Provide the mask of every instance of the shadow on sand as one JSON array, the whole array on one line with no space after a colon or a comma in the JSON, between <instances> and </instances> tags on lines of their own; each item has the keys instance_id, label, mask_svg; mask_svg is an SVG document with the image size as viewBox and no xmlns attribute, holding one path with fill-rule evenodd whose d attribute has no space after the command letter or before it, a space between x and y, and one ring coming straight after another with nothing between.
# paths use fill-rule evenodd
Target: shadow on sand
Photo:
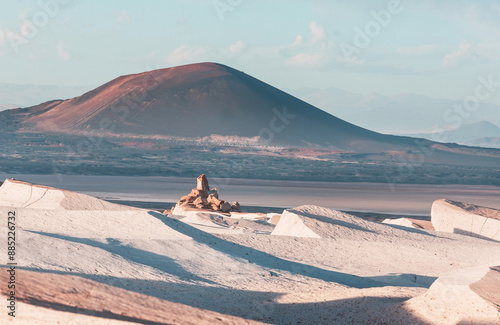
<instances>
[{"instance_id":1,"label":"shadow on sand","mask_svg":"<svg viewBox=\"0 0 500 325\"><path fill-rule=\"evenodd\" d=\"M353 320L360 317L368 322L365 324L385 324L390 323L413 324L427 324L399 306L408 298L394 297L375 297L369 296L310 303L279 303L275 302L284 294L273 292L252 291L210 286L206 287L194 284L179 283L125 278L118 278L109 276L23 268L27 270L53 274L78 276L104 284L158 298L167 301L179 303L202 309L209 310L233 316L265 322L271 324L354 324ZM106 318L113 318L133 322L137 319L104 312L96 311L64 304L56 304L42 299L38 299L29 303L57 310ZM162 324L160 323L146 323L141 319L140 324ZM106 305L106 300L101 303Z\"/></svg>"},{"instance_id":2,"label":"shadow on sand","mask_svg":"<svg viewBox=\"0 0 500 325\"><path fill-rule=\"evenodd\" d=\"M28 232L59 239L66 240L71 242L78 243L105 250L114 254L118 255L127 260L134 263L139 263L173 275L184 281L202 281L210 284L214 284L214 282L189 272L181 266L173 259L167 256L154 253L129 246L123 245L119 240L111 238L107 238L108 243L104 243L91 239L74 237L44 232L32 231L26 230Z\"/></svg>"},{"instance_id":3,"label":"shadow on sand","mask_svg":"<svg viewBox=\"0 0 500 325\"><path fill-rule=\"evenodd\" d=\"M179 232L192 238L199 243L207 245L213 249L225 254L238 258L246 260L261 267L289 272L296 275L300 275L318 279L330 282L334 282L359 289L363 288L380 287L386 286L387 284L369 279L344 273L324 269L301 263L286 260L258 250L225 240L205 232L183 222L152 211L148 213L160 220L169 227Z\"/></svg>"},{"instance_id":4,"label":"shadow on sand","mask_svg":"<svg viewBox=\"0 0 500 325\"><path fill-rule=\"evenodd\" d=\"M36 234L91 246L116 254L132 262L150 266L163 272L177 276L185 282L173 282L157 280L122 278L106 275L90 274L19 267L23 269L54 274L78 276L116 287L173 302L244 318L263 321L274 324L294 323L304 315L308 315L306 319L302 318L302 324L334 324L349 319L345 314L365 313L363 307L382 303L385 307L396 308L406 298L394 297L364 297L334 300L314 303L299 303L289 304L276 302L284 294L277 292L255 291L238 289L220 285L187 271L172 258L124 245L119 240L108 238L106 243L94 240L49 233L30 231ZM355 288L369 288L385 286L398 286L398 274L389 283L324 269L279 258L264 252L219 238L180 221L155 212L149 213L160 220L167 226L192 238L198 243L206 245L217 251L271 270L290 272L290 273L342 284ZM399 319L403 319L405 324L426 324L403 310L399 310ZM45 306L54 309L85 313L93 311L75 311L74 307L61 305L63 306ZM346 306L352 306L353 311L346 312ZM404 286L419 286L418 284L408 285L406 278ZM99 317L108 317L109 315L94 314Z\"/></svg>"}]
</instances>

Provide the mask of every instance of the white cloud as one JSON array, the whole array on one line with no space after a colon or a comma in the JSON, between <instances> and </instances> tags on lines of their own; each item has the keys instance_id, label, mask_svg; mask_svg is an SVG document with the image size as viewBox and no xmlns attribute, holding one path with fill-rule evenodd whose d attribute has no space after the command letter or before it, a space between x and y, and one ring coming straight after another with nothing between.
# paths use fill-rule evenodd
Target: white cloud
<instances>
[{"instance_id":1,"label":"white cloud","mask_svg":"<svg viewBox=\"0 0 500 325\"><path fill-rule=\"evenodd\" d=\"M448 68L454 67L461 62L470 59L473 55L473 43L464 39L459 42L459 46L456 51L451 53L444 56L442 63L443 67Z\"/></svg>"},{"instance_id":2,"label":"white cloud","mask_svg":"<svg viewBox=\"0 0 500 325\"><path fill-rule=\"evenodd\" d=\"M288 59L286 62L287 65L301 66L306 65L318 65L322 63L323 59L323 57L319 54L311 54L299 53L294 56Z\"/></svg>"},{"instance_id":3,"label":"white cloud","mask_svg":"<svg viewBox=\"0 0 500 325\"><path fill-rule=\"evenodd\" d=\"M120 23L131 20L130 19L130 17L127 11L123 10L119 12L117 16L117 22Z\"/></svg>"},{"instance_id":4,"label":"white cloud","mask_svg":"<svg viewBox=\"0 0 500 325\"><path fill-rule=\"evenodd\" d=\"M285 64L291 66L324 67L338 65L346 65L351 66L364 64L364 61L355 57L347 59L341 54L336 43L328 39L323 26L314 21L309 24L309 28L311 33L311 39L304 45L305 38L301 35L297 35L293 43L284 47L281 51L282 55L286 58Z\"/></svg>"},{"instance_id":5,"label":"white cloud","mask_svg":"<svg viewBox=\"0 0 500 325\"><path fill-rule=\"evenodd\" d=\"M427 45L423 45L414 47L407 47L403 48L401 47L396 50L397 53L402 55L409 56L415 56L426 55L432 53L436 50L436 46L435 45L425 44Z\"/></svg>"},{"instance_id":6,"label":"white cloud","mask_svg":"<svg viewBox=\"0 0 500 325\"><path fill-rule=\"evenodd\" d=\"M323 26L314 21L312 21L309 26L311 33L313 37L312 39L312 43L316 43L321 41L325 39L326 35Z\"/></svg>"},{"instance_id":7,"label":"white cloud","mask_svg":"<svg viewBox=\"0 0 500 325\"><path fill-rule=\"evenodd\" d=\"M300 34L297 35L294 41L291 45L286 46L284 52L288 58L285 62L286 65L297 66L319 66L327 63L330 52L330 42L327 42L326 38L326 34L323 27L315 21L312 21L309 25L311 36L310 42L315 45L308 44L306 47L304 41L304 37Z\"/></svg>"},{"instance_id":8,"label":"white cloud","mask_svg":"<svg viewBox=\"0 0 500 325\"><path fill-rule=\"evenodd\" d=\"M67 61L69 60L71 56L70 55L64 48L64 42L60 41L57 48L58 56L65 61Z\"/></svg>"},{"instance_id":9,"label":"white cloud","mask_svg":"<svg viewBox=\"0 0 500 325\"><path fill-rule=\"evenodd\" d=\"M300 35L297 35L293 43L292 42L292 46L297 46L302 44L303 42L303 36L299 34Z\"/></svg>"},{"instance_id":10,"label":"white cloud","mask_svg":"<svg viewBox=\"0 0 500 325\"><path fill-rule=\"evenodd\" d=\"M182 45L167 56L164 61L170 65L177 65L185 63L189 63L194 60L206 53L207 49L203 47L193 47L189 48L184 45Z\"/></svg>"},{"instance_id":11,"label":"white cloud","mask_svg":"<svg viewBox=\"0 0 500 325\"><path fill-rule=\"evenodd\" d=\"M4 44L5 40L5 32L4 32L2 27L0 24L0 46Z\"/></svg>"},{"instance_id":12,"label":"white cloud","mask_svg":"<svg viewBox=\"0 0 500 325\"><path fill-rule=\"evenodd\" d=\"M246 45L242 40L240 40L230 46L230 54L233 55L240 53L241 51L245 49Z\"/></svg>"}]
</instances>

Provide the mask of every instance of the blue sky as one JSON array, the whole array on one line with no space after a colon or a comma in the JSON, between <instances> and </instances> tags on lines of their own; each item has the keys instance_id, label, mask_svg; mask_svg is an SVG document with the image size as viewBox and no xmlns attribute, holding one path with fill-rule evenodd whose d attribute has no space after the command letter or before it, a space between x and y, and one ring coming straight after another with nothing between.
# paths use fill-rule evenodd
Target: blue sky
<instances>
[{"instance_id":1,"label":"blue sky","mask_svg":"<svg viewBox=\"0 0 500 325\"><path fill-rule=\"evenodd\" d=\"M322 0L151 0L135 1L61 0L17 0L3 1L0 13L0 82L22 84L84 85L93 88L120 75L196 62L213 61L234 67L282 89L335 87L362 94L376 92L386 95L414 93L443 98L462 99L473 93L479 77L493 74L493 80L500 80L499 64L500 55L500 1L428 0L344 1ZM500 89L487 100L500 104ZM364 32L364 43L354 42L359 30Z\"/></svg>"}]
</instances>

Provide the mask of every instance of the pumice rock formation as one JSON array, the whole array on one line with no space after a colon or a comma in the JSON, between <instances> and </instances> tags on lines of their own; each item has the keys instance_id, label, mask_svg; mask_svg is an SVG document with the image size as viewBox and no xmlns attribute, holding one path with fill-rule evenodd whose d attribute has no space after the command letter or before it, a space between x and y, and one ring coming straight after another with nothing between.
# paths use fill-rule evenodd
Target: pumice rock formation
<instances>
[{"instance_id":1,"label":"pumice rock formation","mask_svg":"<svg viewBox=\"0 0 500 325\"><path fill-rule=\"evenodd\" d=\"M209 187L208 181L204 173L197 178L197 185L196 189L202 191L208 195Z\"/></svg>"},{"instance_id":2,"label":"pumice rock formation","mask_svg":"<svg viewBox=\"0 0 500 325\"><path fill-rule=\"evenodd\" d=\"M431 213L431 221L434 228L438 231L453 233L457 233L469 236L500 241L500 210L456 201L441 199L433 202Z\"/></svg>"},{"instance_id":3,"label":"pumice rock formation","mask_svg":"<svg viewBox=\"0 0 500 325\"><path fill-rule=\"evenodd\" d=\"M218 193L217 188L210 189L208 181L204 173L197 178L197 186L187 195L182 197L171 211L175 215L175 211L179 211L193 209L201 209L211 211L222 212L226 213L233 212L241 212L241 207L238 202L230 203L220 199Z\"/></svg>"}]
</instances>

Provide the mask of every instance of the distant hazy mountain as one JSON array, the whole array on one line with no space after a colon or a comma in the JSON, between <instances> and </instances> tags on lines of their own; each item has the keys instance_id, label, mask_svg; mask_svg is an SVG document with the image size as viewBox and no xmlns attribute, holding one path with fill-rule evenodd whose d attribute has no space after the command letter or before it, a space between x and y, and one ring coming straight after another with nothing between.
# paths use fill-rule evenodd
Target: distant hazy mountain
<instances>
[{"instance_id":1,"label":"distant hazy mountain","mask_svg":"<svg viewBox=\"0 0 500 325\"><path fill-rule=\"evenodd\" d=\"M10 109L16 108L21 106L22 105L10 104L0 104L0 111Z\"/></svg>"},{"instance_id":2,"label":"distant hazy mountain","mask_svg":"<svg viewBox=\"0 0 500 325\"><path fill-rule=\"evenodd\" d=\"M500 127L489 122L482 121L475 123L462 125L458 128L453 130L443 131L438 137L446 142L451 142L465 145L490 148L500 148ZM410 136L432 140L438 138L435 133L420 133L410 135Z\"/></svg>"},{"instance_id":3,"label":"distant hazy mountain","mask_svg":"<svg viewBox=\"0 0 500 325\"><path fill-rule=\"evenodd\" d=\"M500 137L484 137L486 138L481 138L468 142L468 145L481 147L492 148L496 148L500 149Z\"/></svg>"},{"instance_id":4,"label":"distant hazy mountain","mask_svg":"<svg viewBox=\"0 0 500 325\"><path fill-rule=\"evenodd\" d=\"M49 85L20 85L4 83L0 83L0 110L9 109L19 107L26 107L38 104L49 100L58 99L69 99L80 95L89 90L89 87L76 86L74 87L64 87Z\"/></svg>"},{"instance_id":5,"label":"distant hazy mountain","mask_svg":"<svg viewBox=\"0 0 500 325\"><path fill-rule=\"evenodd\" d=\"M455 104L462 104L462 102L445 99L440 99L414 94L402 94L391 97L375 94L361 95L334 88L322 89L302 88L294 90L289 90L290 93L307 102L319 107L332 114L349 122L374 131L391 134L427 133L439 129L449 129L457 126L447 121L442 115L448 110L453 109ZM483 121L488 121L500 126L500 106L486 103L482 103L477 110L462 120L464 124L471 124Z\"/></svg>"},{"instance_id":6,"label":"distant hazy mountain","mask_svg":"<svg viewBox=\"0 0 500 325\"><path fill-rule=\"evenodd\" d=\"M488 142L495 144L488 139L500 137L500 127L486 121L482 121L471 124L465 124L456 129L440 132L439 137L434 133L426 133L412 134L411 136L433 140L439 138L446 142L450 142L467 145L484 146L489 147Z\"/></svg>"},{"instance_id":7,"label":"distant hazy mountain","mask_svg":"<svg viewBox=\"0 0 500 325\"><path fill-rule=\"evenodd\" d=\"M74 133L90 131L139 136L205 137L213 135L268 139L275 145L318 146L360 152L379 152L387 150L405 150L417 148L414 139L379 134L348 123L288 94L242 72L223 65L212 63L200 63L119 77L79 97L63 101L53 101L26 109L10 113L10 118L15 119L24 130Z\"/></svg>"}]
</instances>

